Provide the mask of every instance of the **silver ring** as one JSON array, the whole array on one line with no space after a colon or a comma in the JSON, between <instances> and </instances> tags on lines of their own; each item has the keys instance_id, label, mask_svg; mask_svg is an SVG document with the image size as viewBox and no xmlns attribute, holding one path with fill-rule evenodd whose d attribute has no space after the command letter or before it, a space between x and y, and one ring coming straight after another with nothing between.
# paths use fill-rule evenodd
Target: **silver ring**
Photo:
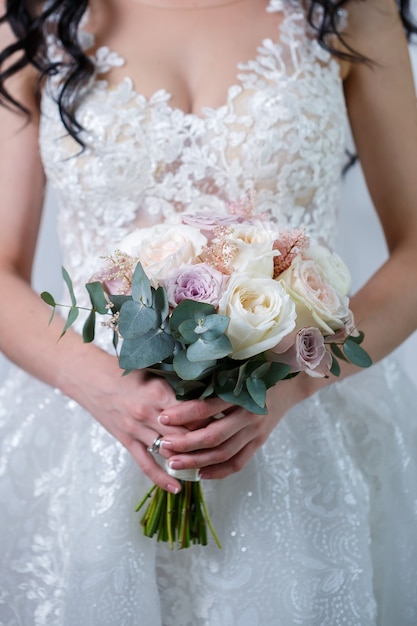
<instances>
[{"instance_id":1,"label":"silver ring","mask_svg":"<svg viewBox=\"0 0 417 626\"><path fill-rule=\"evenodd\" d=\"M150 446L147 447L147 451L152 454L158 454L161 444L163 437L162 435L158 435L158 436L153 442Z\"/></svg>"}]
</instances>

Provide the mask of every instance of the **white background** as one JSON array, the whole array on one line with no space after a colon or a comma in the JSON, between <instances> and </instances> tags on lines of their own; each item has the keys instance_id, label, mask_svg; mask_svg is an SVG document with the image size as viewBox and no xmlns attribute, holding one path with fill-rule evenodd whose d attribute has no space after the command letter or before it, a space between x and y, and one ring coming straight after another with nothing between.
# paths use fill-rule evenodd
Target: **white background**
<instances>
[{"instance_id":1,"label":"white background","mask_svg":"<svg viewBox=\"0 0 417 626\"><path fill-rule=\"evenodd\" d=\"M343 185L343 199L341 211L341 225L340 254L351 269L354 291L366 281L386 257L386 250L381 229L367 192L359 164L355 165L348 174ZM48 193L46 198L44 215L34 269L33 282L36 291L48 290L58 297L61 291L60 257L56 234L56 205L52 194ZM410 378L417 384L417 332L397 350L397 357ZM0 354L0 379L4 377L7 371L7 362ZM417 44L411 52L415 73L417 75Z\"/></svg>"}]
</instances>

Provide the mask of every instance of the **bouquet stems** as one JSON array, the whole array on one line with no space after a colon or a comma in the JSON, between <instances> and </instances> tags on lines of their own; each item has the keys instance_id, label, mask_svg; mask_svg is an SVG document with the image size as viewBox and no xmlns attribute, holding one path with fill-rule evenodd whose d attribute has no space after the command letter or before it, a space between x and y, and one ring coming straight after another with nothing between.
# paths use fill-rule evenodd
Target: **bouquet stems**
<instances>
[{"instance_id":1,"label":"bouquet stems","mask_svg":"<svg viewBox=\"0 0 417 626\"><path fill-rule=\"evenodd\" d=\"M146 509L141 519L144 535L150 538L157 534L157 540L169 543L170 548L174 549L175 545L180 549L187 548L194 544L207 545L207 528L209 529L217 546L221 548L221 544L217 536L210 518L200 481L187 481L181 480L182 490L177 494L172 494L155 485L145 495L136 508L137 513L148 502Z\"/></svg>"}]
</instances>

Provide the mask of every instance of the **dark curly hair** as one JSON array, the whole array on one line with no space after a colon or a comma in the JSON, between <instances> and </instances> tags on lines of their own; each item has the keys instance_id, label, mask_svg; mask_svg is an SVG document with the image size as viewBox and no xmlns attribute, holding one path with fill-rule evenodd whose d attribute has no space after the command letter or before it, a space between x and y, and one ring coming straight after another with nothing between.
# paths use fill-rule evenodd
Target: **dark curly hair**
<instances>
[{"instance_id":1,"label":"dark curly hair","mask_svg":"<svg viewBox=\"0 0 417 626\"><path fill-rule=\"evenodd\" d=\"M45 77L62 72L64 77L57 99L61 119L69 134L83 146L79 134L82 129L76 117L77 102L80 89L90 81L94 73L94 65L81 48L78 38L79 23L88 7L88 0L51 0L47 4L40 0L6 0L6 13L0 19L0 23L8 22L17 40L0 52L0 103L30 115L29 111L9 93L5 85L7 79L29 64L33 66L39 71L39 85ZM369 61L347 45L339 31L340 13L348 0L309 0L308 22L316 33L317 39L321 46L340 58L357 62ZM411 16L410 0L397 0L401 18L408 37L417 32L417 27ZM55 33L65 53L65 61L55 61L48 58L46 35L49 31ZM335 49L329 42L330 36L335 36L344 43L344 51ZM18 60L12 60L17 52ZM8 60L7 69L2 69Z\"/></svg>"}]
</instances>

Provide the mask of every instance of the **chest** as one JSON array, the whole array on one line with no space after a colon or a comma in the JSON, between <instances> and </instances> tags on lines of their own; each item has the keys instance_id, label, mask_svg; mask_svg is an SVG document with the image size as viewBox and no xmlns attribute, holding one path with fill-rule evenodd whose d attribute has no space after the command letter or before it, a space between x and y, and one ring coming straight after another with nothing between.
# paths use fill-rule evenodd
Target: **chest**
<instances>
[{"instance_id":1,"label":"chest","mask_svg":"<svg viewBox=\"0 0 417 626\"><path fill-rule=\"evenodd\" d=\"M107 5L107 12L99 11L93 3L88 28L94 32L96 49L105 46L118 52L124 60L123 67L111 68L106 77L109 85L118 85L125 76L129 76L138 92L149 98L159 89L164 88L171 94L171 105L187 113L201 114L203 107L217 108L225 103L228 88L238 82L239 63L244 63L256 58L258 47L267 39L276 40L284 17L282 12L268 12L269 0L242 0L207 10L170 10L150 7L134 0L119 0Z\"/></svg>"}]
</instances>

